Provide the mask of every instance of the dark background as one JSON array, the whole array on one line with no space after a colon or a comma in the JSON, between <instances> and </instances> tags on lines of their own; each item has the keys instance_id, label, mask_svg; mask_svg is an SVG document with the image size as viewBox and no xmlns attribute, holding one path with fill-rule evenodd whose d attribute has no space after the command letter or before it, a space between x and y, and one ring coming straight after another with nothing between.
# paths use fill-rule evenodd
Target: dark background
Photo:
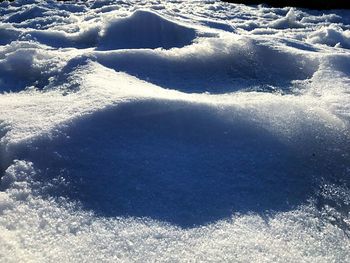
<instances>
[{"instance_id":1,"label":"dark background","mask_svg":"<svg viewBox=\"0 0 350 263\"><path fill-rule=\"evenodd\" d=\"M350 0L223 0L223 2L237 3L242 4L251 5L266 4L273 7L297 7L322 10L323 9L350 9ZM75 0L56 0L59 1L69 1L73 2ZM9 2L13 2L15 0L8 0ZM0 0L1 3L5 0Z\"/></svg>"},{"instance_id":2,"label":"dark background","mask_svg":"<svg viewBox=\"0 0 350 263\"><path fill-rule=\"evenodd\" d=\"M284 7L289 6L306 8L315 9L349 9L350 7L350 1L346 0L224 0L224 2L238 3L250 5L265 4L275 7Z\"/></svg>"}]
</instances>

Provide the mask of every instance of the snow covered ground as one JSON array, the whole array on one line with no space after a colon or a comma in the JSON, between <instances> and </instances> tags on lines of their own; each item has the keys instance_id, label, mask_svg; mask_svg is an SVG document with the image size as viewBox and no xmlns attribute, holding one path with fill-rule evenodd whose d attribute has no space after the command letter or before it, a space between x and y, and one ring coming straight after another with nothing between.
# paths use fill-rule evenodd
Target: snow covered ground
<instances>
[{"instance_id":1,"label":"snow covered ground","mask_svg":"<svg viewBox=\"0 0 350 263\"><path fill-rule=\"evenodd\" d=\"M145 1L111 0L68 2L29 0L0 2L0 262L291 262L350 262L350 10L319 11L285 8L250 7L211 0L194 1L164 0Z\"/></svg>"}]
</instances>

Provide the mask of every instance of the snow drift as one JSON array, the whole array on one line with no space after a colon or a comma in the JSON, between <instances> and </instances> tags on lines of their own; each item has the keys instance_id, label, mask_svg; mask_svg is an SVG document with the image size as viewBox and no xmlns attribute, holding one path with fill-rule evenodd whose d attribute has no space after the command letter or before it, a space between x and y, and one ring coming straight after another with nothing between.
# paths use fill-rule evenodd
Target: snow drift
<instances>
[{"instance_id":1,"label":"snow drift","mask_svg":"<svg viewBox=\"0 0 350 263\"><path fill-rule=\"evenodd\" d=\"M215 1L89 1L76 3L32 0L34 1L0 2L0 262L137 261L147 261L330 262L349 262L350 130L349 60L348 34L349 26L348 11L341 10L320 12L286 8L248 7Z\"/></svg>"}]
</instances>

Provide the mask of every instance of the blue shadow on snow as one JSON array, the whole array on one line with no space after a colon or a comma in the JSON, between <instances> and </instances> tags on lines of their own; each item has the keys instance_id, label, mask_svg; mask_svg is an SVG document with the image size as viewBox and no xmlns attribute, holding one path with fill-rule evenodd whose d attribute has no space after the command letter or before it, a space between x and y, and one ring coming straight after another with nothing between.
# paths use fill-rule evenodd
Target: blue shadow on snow
<instances>
[{"instance_id":1,"label":"blue shadow on snow","mask_svg":"<svg viewBox=\"0 0 350 263\"><path fill-rule=\"evenodd\" d=\"M104 110L87 117L75 121L64 130L65 135L60 135L54 139L43 138L35 142L18 157L30 159L41 172L37 179L45 183L53 183L55 187L47 188L42 194L56 197L63 196L80 202L83 208L94 211L98 215L107 217L122 216L146 217L167 222L185 228L203 225L230 217L234 212L245 213L264 213L268 211L286 211L306 201L313 191L313 170L305 165L301 158L267 131L258 127L238 113L226 113L208 106L173 102L144 101L131 103ZM64 178L65 184L56 183L58 177Z\"/></svg>"}]
</instances>

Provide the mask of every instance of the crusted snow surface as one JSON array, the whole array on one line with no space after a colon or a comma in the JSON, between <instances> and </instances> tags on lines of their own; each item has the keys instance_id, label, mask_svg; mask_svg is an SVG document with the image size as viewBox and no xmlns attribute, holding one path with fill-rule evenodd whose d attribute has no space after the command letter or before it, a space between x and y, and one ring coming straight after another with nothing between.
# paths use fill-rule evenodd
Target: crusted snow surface
<instances>
[{"instance_id":1,"label":"crusted snow surface","mask_svg":"<svg viewBox=\"0 0 350 263\"><path fill-rule=\"evenodd\" d=\"M195 1L122 1L108 0L75 2L20 0L0 4L0 262L350 262L350 27L350 12L345 10L315 11L292 8L249 7L211 0Z\"/></svg>"}]
</instances>

